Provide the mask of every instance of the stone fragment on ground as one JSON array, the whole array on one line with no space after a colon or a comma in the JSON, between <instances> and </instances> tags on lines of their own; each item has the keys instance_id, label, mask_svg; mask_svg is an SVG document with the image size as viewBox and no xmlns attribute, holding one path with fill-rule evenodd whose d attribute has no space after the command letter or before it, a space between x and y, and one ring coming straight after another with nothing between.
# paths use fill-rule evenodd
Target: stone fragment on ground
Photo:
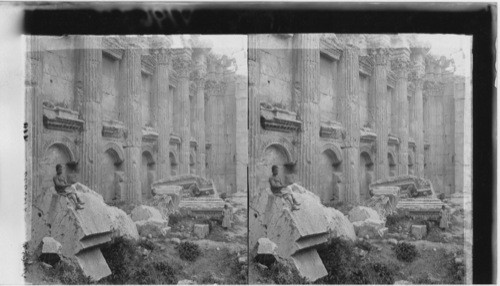
<instances>
[{"instance_id":1,"label":"stone fragment on ground","mask_svg":"<svg viewBox=\"0 0 500 286\"><path fill-rule=\"evenodd\" d=\"M277 245L273 242L267 238L264 237L259 239L258 242L257 254L263 254L276 255Z\"/></svg>"},{"instance_id":2,"label":"stone fragment on ground","mask_svg":"<svg viewBox=\"0 0 500 286\"><path fill-rule=\"evenodd\" d=\"M41 262L47 263L53 266L54 265L61 260L61 258L62 252L61 254L62 245L57 241L51 237L44 237L42 241L42 252L39 258Z\"/></svg>"},{"instance_id":3,"label":"stone fragment on ground","mask_svg":"<svg viewBox=\"0 0 500 286\"><path fill-rule=\"evenodd\" d=\"M154 207L142 205L141 205L134 208L131 213L131 217L134 222L152 219L155 220L163 220L163 218L159 210Z\"/></svg>"},{"instance_id":4,"label":"stone fragment on ground","mask_svg":"<svg viewBox=\"0 0 500 286\"><path fill-rule=\"evenodd\" d=\"M385 224L384 221L373 219L367 219L363 221L357 221L353 223L354 228L357 236L365 237L368 236L373 238L374 237L380 237L380 235L379 231L383 228Z\"/></svg>"},{"instance_id":5,"label":"stone fragment on ground","mask_svg":"<svg viewBox=\"0 0 500 286\"><path fill-rule=\"evenodd\" d=\"M427 234L427 229L426 225L412 225L411 228L411 233L416 239L420 239L424 238Z\"/></svg>"},{"instance_id":6,"label":"stone fragment on ground","mask_svg":"<svg viewBox=\"0 0 500 286\"><path fill-rule=\"evenodd\" d=\"M172 242L172 243L177 245L181 243L181 240L178 238L172 238L171 237L170 242Z\"/></svg>"},{"instance_id":7,"label":"stone fragment on ground","mask_svg":"<svg viewBox=\"0 0 500 286\"><path fill-rule=\"evenodd\" d=\"M361 206L357 206L350 210L348 215L349 221L353 222L364 221L368 219L377 220L382 220L377 212L377 211L368 207Z\"/></svg>"},{"instance_id":8,"label":"stone fragment on ground","mask_svg":"<svg viewBox=\"0 0 500 286\"><path fill-rule=\"evenodd\" d=\"M147 219L149 220L144 220L136 221L135 224L140 235L144 237L154 238L158 238L163 237L170 231L170 227L167 226L167 222L161 219L160 220L152 219Z\"/></svg>"},{"instance_id":9,"label":"stone fragment on ground","mask_svg":"<svg viewBox=\"0 0 500 286\"><path fill-rule=\"evenodd\" d=\"M193 227L193 232L195 236L202 239L208 236L209 235L210 227L208 224L195 224Z\"/></svg>"},{"instance_id":10,"label":"stone fragment on ground","mask_svg":"<svg viewBox=\"0 0 500 286\"><path fill-rule=\"evenodd\" d=\"M398 241L397 240L393 238L389 238L388 240L387 238L387 242L392 245L397 245Z\"/></svg>"}]
</instances>

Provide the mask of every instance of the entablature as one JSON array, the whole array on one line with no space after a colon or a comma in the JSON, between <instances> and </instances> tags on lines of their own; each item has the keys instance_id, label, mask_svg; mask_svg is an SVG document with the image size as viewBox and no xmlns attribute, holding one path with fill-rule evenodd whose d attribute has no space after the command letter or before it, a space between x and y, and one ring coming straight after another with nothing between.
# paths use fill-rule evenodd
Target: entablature
<instances>
[{"instance_id":1,"label":"entablature","mask_svg":"<svg viewBox=\"0 0 500 286\"><path fill-rule=\"evenodd\" d=\"M48 102L43 102L43 125L48 129L64 131L69 132L82 130L84 122L83 120L78 119L79 113L70 109L65 108L54 105Z\"/></svg>"},{"instance_id":2,"label":"entablature","mask_svg":"<svg viewBox=\"0 0 500 286\"><path fill-rule=\"evenodd\" d=\"M265 103L261 103L260 109L261 117L260 115L262 128L268 130L288 133L293 132L299 131L303 122L297 120L297 114L291 111L275 107Z\"/></svg>"}]
</instances>

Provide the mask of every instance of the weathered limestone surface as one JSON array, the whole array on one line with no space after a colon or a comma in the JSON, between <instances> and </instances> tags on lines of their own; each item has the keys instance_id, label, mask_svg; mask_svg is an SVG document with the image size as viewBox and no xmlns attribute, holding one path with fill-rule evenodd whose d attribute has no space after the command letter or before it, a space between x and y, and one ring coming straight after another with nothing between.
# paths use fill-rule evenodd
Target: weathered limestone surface
<instances>
[{"instance_id":1,"label":"weathered limestone surface","mask_svg":"<svg viewBox=\"0 0 500 286\"><path fill-rule=\"evenodd\" d=\"M368 235L370 237L382 237L384 232L385 224L385 222L379 219L370 219L370 218L365 220L353 222L353 225L357 236L360 237L364 237Z\"/></svg>"},{"instance_id":2,"label":"weathered limestone surface","mask_svg":"<svg viewBox=\"0 0 500 286\"><path fill-rule=\"evenodd\" d=\"M61 254L61 251L62 245L57 241L51 237L44 237L42 240L42 254Z\"/></svg>"},{"instance_id":3,"label":"weathered limestone surface","mask_svg":"<svg viewBox=\"0 0 500 286\"><path fill-rule=\"evenodd\" d=\"M189 87L189 67L191 63L191 56L192 52L191 48L175 49L174 67L177 71L178 85L178 93L180 105L180 135L181 139L180 158L180 172L184 174L190 174L190 169L189 161L190 155L190 141L191 137L190 128L190 110Z\"/></svg>"},{"instance_id":4,"label":"weathered limestone surface","mask_svg":"<svg viewBox=\"0 0 500 286\"><path fill-rule=\"evenodd\" d=\"M257 243L258 247L257 250L257 254L264 255L262 254L276 255L277 253L277 245L273 242L267 238L263 237L264 238L260 238Z\"/></svg>"},{"instance_id":5,"label":"weathered limestone surface","mask_svg":"<svg viewBox=\"0 0 500 286\"><path fill-rule=\"evenodd\" d=\"M102 96L102 52L99 48L102 40L100 37L83 36L79 38L79 66L78 64L79 72L80 84L82 88L81 100L82 104L81 116L84 121L84 127L81 133L82 137L81 159L81 180L92 189L97 190L101 186L99 181L101 150L100 151L101 142L102 114L101 110Z\"/></svg>"},{"instance_id":6,"label":"weathered limestone surface","mask_svg":"<svg viewBox=\"0 0 500 286\"><path fill-rule=\"evenodd\" d=\"M140 221L143 220L153 219L162 220L162 216L160 212L160 211L153 207L141 205L134 208L131 213L131 217L134 222Z\"/></svg>"},{"instance_id":7,"label":"weathered limestone surface","mask_svg":"<svg viewBox=\"0 0 500 286\"><path fill-rule=\"evenodd\" d=\"M360 135L359 108L359 48L356 44L357 37L353 35L344 35L345 47L340 62L341 66L340 81L341 90L340 94L340 106L341 120L346 130L344 154L344 160L345 196L344 200L348 202L358 202L360 197L358 176L359 168L359 145Z\"/></svg>"},{"instance_id":8,"label":"weathered limestone surface","mask_svg":"<svg viewBox=\"0 0 500 286\"><path fill-rule=\"evenodd\" d=\"M300 204L300 210L291 212L289 203L283 199L275 196L268 190L254 195L249 215L255 219L250 219L250 248L254 247L260 238L266 238L277 244L277 256L287 259L291 258L301 275L313 281L325 275L321 261L314 248L326 242L330 236L342 236L350 240L355 240L354 229L346 217L341 213L323 206L320 201L319 197L296 183L288 187ZM307 264L319 266L310 268Z\"/></svg>"},{"instance_id":9,"label":"weathered limestone surface","mask_svg":"<svg viewBox=\"0 0 500 286\"><path fill-rule=\"evenodd\" d=\"M370 189L373 195L366 203L366 206L375 210L376 210L380 217L383 218L396 212L396 207L399 201L399 196L400 191L399 187L391 186L382 186L380 187L374 187Z\"/></svg>"},{"instance_id":10,"label":"weathered limestone surface","mask_svg":"<svg viewBox=\"0 0 500 286\"><path fill-rule=\"evenodd\" d=\"M170 163L169 158L170 138L171 128L168 116L172 102L172 98L170 97L169 84L170 52L166 49L171 45L171 40L168 38L155 38L153 43L154 53L156 60L155 70L153 82L154 88L154 94L156 101L154 121L156 125L158 133L158 155L157 174L160 178L170 175Z\"/></svg>"},{"instance_id":11,"label":"weathered limestone surface","mask_svg":"<svg viewBox=\"0 0 500 286\"><path fill-rule=\"evenodd\" d=\"M258 55L259 53L259 38L255 35L248 35L248 42L248 94L249 98L248 103L248 113L249 111L248 120L249 120L248 125L249 128L248 133L249 154L248 175L248 181L249 191L253 191L257 190L258 181L256 167L259 156L260 136L260 101L259 97L260 75L260 67Z\"/></svg>"},{"instance_id":12,"label":"weathered limestone surface","mask_svg":"<svg viewBox=\"0 0 500 286\"><path fill-rule=\"evenodd\" d=\"M202 239L208 236L209 232L209 225L207 224L195 224L193 227L193 231L194 233L197 237Z\"/></svg>"},{"instance_id":13,"label":"weathered limestone surface","mask_svg":"<svg viewBox=\"0 0 500 286\"><path fill-rule=\"evenodd\" d=\"M140 174L141 158L142 132L142 116L140 99L141 97L140 91L141 85L141 54L138 46L130 46L129 49L125 49L123 53L122 63L120 65L120 73L123 77L121 84L122 93L124 98L122 102L123 106L123 121L128 131L126 142L124 166L125 168L127 188L126 200L136 202L141 201L142 197L141 192L141 178Z\"/></svg>"},{"instance_id":14,"label":"weathered limestone surface","mask_svg":"<svg viewBox=\"0 0 500 286\"><path fill-rule=\"evenodd\" d=\"M412 225L411 229L411 233L415 238L420 239L421 239L427 235L427 229L426 225Z\"/></svg>"},{"instance_id":15,"label":"weathered limestone surface","mask_svg":"<svg viewBox=\"0 0 500 286\"><path fill-rule=\"evenodd\" d=\"M367 207L361 206L357 206L350 210L350 211L348 215L350 221L352 222L363 221L369 219L380 220L380 218L376 210Z\"/></svg>"},{"instance_id":16,"label":"weathered limestone surface","mask_svg":"<svg viewBox=\"0 0 500 286\"><path fill-rule=\"evenodd\" d=\"M164 218L158 209L154 207L141 205L136 207L132 210L131 217L135 224L137 228L138 232L141 236L146 236L150 235L153 237L159 237L163 236L167 233L169 229L168 224L168 217Z\"/></svg>"},{"instance_id":17,"label":"weathered limestone surface","mask_svg":"<svg viewBox=\"0 0 500 286\"><path fill-rule=\"evenodd\" d=\"M319 102L319 69L320 57L317 51L319 47L319 35L309 34L295 34L293 40L293 45L295 56L296 65L293 82L293 95L298 113L298 117L302 120L302 128L299 134L299 146L298 171L302 184L308 189L316 193L316 187L318 179L317 164L317 145L319 134L320 123Z\"/></svg>"},{"instance_id":18,"label":"weathered limestone surface","mask_svg":"<svg viewBox=\"0 0 500 286\"><path fill-rule=\"evenodd\" d=\"M132 223L129 217L122 211L105 204L101 195L81 184L76 182L73 186L81 200L85 203L85 209L76 211L73 203L65 197L56 194L53 188L43 194L38 195L34 200L35 218L32 231L31 245L36 248L45 236L50 236L62 244L61 252L63 256L77 261L85 274L95 280L105 277L111 273L99 249L101 245L110 241L114 233L132 237L137 236L137 230L134 231L133 227L120 227Z\"/></svg>"},{"instance_id":19,"label":"weathered limestone surface","mask_svg":"<svg viewBox=\"0 0 500 286\"><path fill-rule=\"evenodd\" d=\"M375 94L373 98L374 102L373 106L373 110L375 122L375 130L377 135L376 144L377 151L375 161L375 179L381 179L389 176L388 169L387 155L388 151L388 132L389 120L386 113L386 108L388 103L387 92L387 68L386 68L389 57L389 49L390 41L389 36L380 35L370 37L370 42L371 54L374 62L372 78L371 80Z\"/></svg>"},{"instance_id":20,"label":"weathered limestone surface","mask_svg":"<svg viewBox=\"0 0 500 286\"><path fill-rule=\"evenodd\" d=\"M195 49L193 54L194 70L192 76L194 80L196 88L195 97L195 106L196 110L194 126L194 130L195 132L194 137L198 143L198 148L196 149L197 165L199 169L198 173L201 177L206 175L205 169L206 167L206 148L205 128L205 80L207 72L206 53L207 51L203 49Z\"/></svg>"}]
</instances>

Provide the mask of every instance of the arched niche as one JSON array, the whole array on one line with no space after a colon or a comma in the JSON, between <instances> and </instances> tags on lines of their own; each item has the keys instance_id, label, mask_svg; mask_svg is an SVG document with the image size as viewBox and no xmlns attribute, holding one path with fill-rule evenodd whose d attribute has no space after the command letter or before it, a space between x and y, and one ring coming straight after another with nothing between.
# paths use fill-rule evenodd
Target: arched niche
<instances>
[{"instance_id":1,"label":"arched niche","mask_svg":"<svg viewBox=\"0 0 500 286\"><path fill-rule=\"evenodd\" d=\"M170 151L169 154L169 158L171 170L171 176L176 176L178 173L178 162L177 157L175 153L176 152Z\"/></svg>"},{"instance_id":2,"label":"arched niche","mask_svg":"<svg viewBox=\"0 0 500 286\"><path fill-rule=\"evenodd\" d=\"M339 147L331 143L327 143L322 147L320 156L319 157L318 167L320 182L319 180L318 194L323 204L329 204L333 199L337 200L341 198L343 189L342 178L342 154Z\"/></svg>"},{"instance_id":3,"label":"arched niche","mask_svg":"<svg viewBox=\"0 0 500 286\"><path fill-rule=\"evenodd\" d=\"M102 158L101 171L102 180L100 192L106 202L110 202L120 200L124 191L125 186L124 179L123 165L124 155L122 148L117 144L113 142L110 142L104 145L104 150Z\"/></svg>"},{"instance_id":4,"label":"arched niche","mask_svg":"<svg viewBox=\"0 0 500 286\"><path fill-rule=\"evenodd\" d=\"M64 143L59 141L56 141L51 144L46 146L44 154L42 159L40 163L41 183L41 191L44 192L48 189L54 186L53 178L56 174L56 165L60 164L63 168L63 175L68 183L70 183L68 180L68 175L72 176L76 175L77 170L68 166L68 163L73 162L75 159L74 154L70 147Z\"/></svg>"},{"instance_id":5,"label":"arched niche","mask_svg":"<svg viewBox=\"0 0 500 286\"><path fill-rule=\"evenodd\" d=\"M370 198L369 191L369 186L373 179L373 162L372 157L370 153L366 151L361 151L359 161L359 192L361 200L365 200Z\"/></svg>"},{"instance_id":6,"label":"arched niche","mask_svg":"<svg viewBox=\"0 0 500 286\"><path fill-rule=\"evenodd\" d=\"M279 170L279 176L284 184L288 177L294 173L294 163L292 159L290 150L285 147L285 146L278 143L271 143L273 144L268 144L261 154L260 159L257 163L258 190L262 190L268 188L269 184L268 180L271 175L272 177L272 171L271 169L273 165L278 166Z\"/></svg>"},{"instance_id":7,"label":"arched niche","mask_svg":"<svg viewBox=\"0 0 500 286\"><path fill-rule=\"evenodd\" d=\"M151 184L155 181L156 173L156 163L153 157L152 152L146 149L142 153L141 176L141 185L142 197L143 201L148 199L152 196L151 189Z\"/></svg>"},{"instance_id":8,"label":"arched niche","mask_svg":"<svg viewBox=\"0 0 500 286\"><path fill-rule=\"evenodd\" d=\"M395 159L396 158L394 154L391 152L390 152L387 154L388 158L389 176L391 177L396 176L397 172L396 168L397 166Z\"/></svg>"},{"instance_id":9,"label":"arched niche","mask_svg":"<svg viewBox=\"0 0 500 286\"><path fill-rule=\"evenodd\" d=\"M196 166L196 155L193 149L192 151L191 149L189 159L190 174L195 174L197 173Z\"/></svg>"},{"instance_id":10,"label":"arched niche","mask_svg":"<svg viewBox=\"0 0 500 286\"><path fill-rule=\"evenodd\" d=\"M414 154L411 152L409 152L408 155L408 174L410 175L414 175Z\"/></svg>"}]
</instances>

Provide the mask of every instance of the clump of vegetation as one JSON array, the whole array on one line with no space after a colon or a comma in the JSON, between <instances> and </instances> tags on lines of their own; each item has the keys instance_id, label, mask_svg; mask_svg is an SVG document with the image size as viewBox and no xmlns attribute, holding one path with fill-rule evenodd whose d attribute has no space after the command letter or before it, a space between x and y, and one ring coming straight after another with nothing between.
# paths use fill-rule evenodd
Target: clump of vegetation
<instances>
[{"instance_id":1,"label":"clump of vegetation","mask_svg":"<svg viewBox=\"0 0 500 286\"><path fill-rule=\"evenodd\" d=\"M276 284L307 284L307 281L299 275L298 271L295 268L291 267L280 261L276 261L276 262L272 264L269 268L263 271L263 276L272 280Z\"/></svg>"},{"instance_id":2,"label":"clump of vegetation","mask_svg":"<svg viewBox=\"0 0 500 286\"><path fill-rule=\"evenodd\" d=\"M451 279L452 280L448 283L451 284L464 284L465 268L465 266L461 263L456 263L455 259L452 257L449 264L448 271L448 275Z\"/></svg>"},{"instance_id":3,"label":"clump of vegetation","mask_svg":"<svg viewBox=\"0 0 500 286\"><path fill-rule=\"evenodd\" d=\"M180 258L186 260L191 261L195 261L201 254L201 252L198 245L194 243L186 241L179 244L178 249Z\"/></svg>"},{"instance_id":4,"label":"clump of vegetation","mask_svg":"<svg viewBox=\"0 0 500 286\"><path fill-rule=\"evenodd\" d=\"M394 246L393 250L394 250L396 254L396 258L401 261L410 262L414 261L417 256L418 256L418 251L415 245L404 242L401 242Z\"/></svg>"},{"instance_id":5,"label":"clump of vegetation","mask_svg":"<svg viewBox=\"0 0 500 286\"><path fill-rule=\"evenodd\" d=\"M372 250L373 247L370 242L366 240L361 241L357 240L359 241L356 241L356 247L357 247L366 251L368 251Z\"/></svg>"},{"instance_id":6,"label":"clump of vegetation","mask_svg":"<svg viewBox=\"0 0 500 286\"><path fill-rule=\"evenodd\" d=\"M355 252L355 246L369 251L372 247L369 243L359 242L355 244L349 241L339 238L334 238L328 243L317 250L328 272L327 276L320 279L315 282L317 284L393 284L396 271L395 268L383 263L377 262L372 262L360 259Z\"/></svg>"},{"instance_id":7,"label":"clump of vegetation","mask_svg":"<svg viewBox=\"0 0 500 286\"><path fill-rule=\"evenodd\" d=\"M80 268L73 265L61 259L55 266L53 270L53 276L58 278L62 284L71 285L88 284L91 282L89 278L85 276Z\"/></svg>"},{"instance_id":8,"label":"clump of vegetation","mask_svg":"<svg viewBox=\"0 0 500 286\"><path fill-rule=\"evenodd\" d=\"M138 245L146 249L151 251L155 249L156 246L155 245L152 241L148 240L143 240L139 241Z\"/></svg>"},{"instance_id":9,"label":"clump of vegetation","mask_svg":"<svg viewBox=\"0 0 500 286\"><path fill-rule=\"evenodd\" d=\"M154 244L150 241L145 240L138 243L131 240L120 237L115 239L110 243L101 248L104 257L112 273L111 275L100 281L100 283L107 284L174 284L177 282L175 270L165 261L159 260L152 262L146 262L139 251L139 246L149 249L154 248Z\"/></svg>"}]
</instances>

